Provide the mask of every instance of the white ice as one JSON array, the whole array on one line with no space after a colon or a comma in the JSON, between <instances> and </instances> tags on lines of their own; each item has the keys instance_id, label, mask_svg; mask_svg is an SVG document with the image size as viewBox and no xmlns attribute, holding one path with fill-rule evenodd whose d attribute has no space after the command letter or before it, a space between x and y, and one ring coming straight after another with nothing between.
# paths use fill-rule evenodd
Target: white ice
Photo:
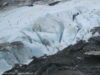
<instances>
[{"instance_id":1,"label":"white ice","mask_svg":"<svg viewBox=\"0 0 100 75\"><path fill-rule=\"evenodd\" d=\"M91 29L95 27L100 26L100 0L71 0L73 1L63 2L65 3L60 3L54 6L40 5L36 5L32 7L25 6L23 7L17 8L10 10L4 11L0 11L0 45L3 43L9 43L4 49L0 48L0 73L1 75L4 71L8 70L17 63L24 64L28 64L32 59L31 60L32 56L34 56L39 57L45 55L43 54L50 55L54 54L68 46L75 43L80 40L86 40L86 41L92 36L93 36L90 31ZM17 46L11 44L9 44L13 42L21 42L22 46L19 45ZM80 14L76 16L75 17L73 21L73 15L77 14L78 13Z\"/></svg>"}]
</instances>

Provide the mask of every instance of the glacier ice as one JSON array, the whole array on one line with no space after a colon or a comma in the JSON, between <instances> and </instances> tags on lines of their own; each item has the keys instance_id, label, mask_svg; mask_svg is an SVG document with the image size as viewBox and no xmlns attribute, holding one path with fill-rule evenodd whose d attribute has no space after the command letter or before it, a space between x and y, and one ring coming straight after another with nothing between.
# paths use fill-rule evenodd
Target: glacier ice
<instances>
[{"instance_id":1,"label":"glacier ice","mask_svg":"<svg viewBox=\"0 0 100 75\"><path fill-rule=\"evenodd\" d=\"M81 40L86 40L86 41L92 36L93 36L90 30L95 27L100 26L100 18L99 20L100 15L99 0L73 0L71 1L63 3L60 3L56 5L51 7L46 5L36 5L32 7L25 6L23 7L17 8L10 10L4 11L0 11L0 74L14 66L14 64L18 64L16 63L23 64L27 64L31 61L33 56L39 57L45 55L43 54L50 55L54 54L63 49L69 45L74 44L78 41ZM78 13L75 17L73 21L73 16Z\"/></svg>"}]
</instances>

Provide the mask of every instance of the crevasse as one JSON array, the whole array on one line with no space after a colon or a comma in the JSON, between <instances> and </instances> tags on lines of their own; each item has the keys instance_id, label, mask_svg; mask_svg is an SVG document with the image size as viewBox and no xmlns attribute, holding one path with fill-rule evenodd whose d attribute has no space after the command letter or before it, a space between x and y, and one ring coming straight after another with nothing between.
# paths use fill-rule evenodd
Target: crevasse
<instances>
[{"instance_id":1,"label":"crevasse","mask_svg":"<svg viewBox=\"0 0 100 75\"><path fill-rule=\"evenodd\" d=\"M39 57L45 55L50 55L54 54L68 46L75 43L80 40L86 40L86 41L91 37L93 36L90 30L95 27L99 26L100 24L100 8L98 8L99 6L99 0L94 0L90 1L85 0L83 1L77 0L73 0L68 2L62 3L60 3L54 6L40 5L36 5L32 7L28 7L26 6L5 11L0 11L0 74L1 74L5 71L13 67L15 63L16 65L17 63L22 64L27 64L31 61L33 56Z\"/></svg>"}]
</instances>

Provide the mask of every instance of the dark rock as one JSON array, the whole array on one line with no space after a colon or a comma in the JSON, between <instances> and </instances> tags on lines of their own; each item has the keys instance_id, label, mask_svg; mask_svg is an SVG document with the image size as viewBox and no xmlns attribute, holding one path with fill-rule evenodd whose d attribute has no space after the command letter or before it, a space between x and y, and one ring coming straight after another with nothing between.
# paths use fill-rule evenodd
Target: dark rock
<instances>
[{"instance_id":1,"label":"dark rock","mask_svg":"<svg viewBox=\"0 0 100 75\"><path fill-rule=\"evenodd\" d=\"M13 45L11 46L23 47L24 47L24 44L20 41L15 41L9 44Z\"/></svg>"},{"instance_id":2,"label":"dark rock","mask_svg":"<svg viewBox=\"0 0 100 75\"><path fill-rule=\"evenodd\" d=\"M76 44L72 46L69 47L71 48L69 48L71 52L82 50L86 44L86 42L81 40L82 41L78 41L77 44Z\"/></svg>"},{"instance_id":3,"label":"dark rock","mask_svg":"<svg viewBox=\"0 0 100 75\"><path fill-rule=\"evenodd\" d=\"M89 40L89 42L94 43L100 46L100 36L95 36L97 37L91 37Z\"/></svg>"},{"instance_id":4,"label":"dark rock","mask_svg":"<svg viewBox=\"0 0 100 75\"><path fill-rule=\"evenodd\" d=\"M1 7L10 6L33 6L33 3L37 1L40 1L38 0L0 0L0 5Z\"/></svg>"},{"instance_id":5,"label":"dark rock","mask_svg":"<svg viewBox=\"0 0 100 75\"><path fill-rule=\"evenodd\" d=\"M48 4L49 6L53 6L59 3L61 1L58 1Z\"/></svg>"},{"instance_id":6,"label":"dark rock","mask_svg":"<svg viewBox=\"0 0 100 75\"><path fill-rule=\"evenodd\" d=\"M95 28L91 30L92 34L95 34L97 31L100 35L100 27L95 27Z\"/></svg>"},{"instance_id":7,"label":"dark rock","mask_svg":"<svg viewBox=\"0 0 100 75\"><path fill-rule=\"evenodd\" d=\"M100 46L94 43L94 44L90 42L90 43L86 45L83 49L84 52L91 51L100 51Z\"/></svg>"}]
</instances>

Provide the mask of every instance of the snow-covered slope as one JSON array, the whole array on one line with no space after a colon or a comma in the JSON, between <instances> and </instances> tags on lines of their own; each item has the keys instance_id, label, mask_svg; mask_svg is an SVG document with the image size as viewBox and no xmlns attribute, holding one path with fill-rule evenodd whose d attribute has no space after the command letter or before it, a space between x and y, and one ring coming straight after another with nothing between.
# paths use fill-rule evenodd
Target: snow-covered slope
<instances>
[{"instance_id":1,"label":"snow-covered slope","mask_svg":"<svg viewBox=\"0 0 100 75\"><path fill-rule=\"evenodd\" d=\"M69 45L76 43L79 40L86 40L92 36L96 36L94 35L92 35L90 31L92 28L100 25L100 7L99 9L100 4L99 2L100 0L73 0L68 2L62 3L60 3L54 6L40 5L36 5L32 7L28 7L26 6L18 8L11 10L4 11L0 11L0 69L1 73L11 68L12 68L13 65L17 63L24 64L30 63L32 56L36 56L39 57L45 54L49 55L54 54L60 50L61 50Z\"/></svg>"}]
</instances>

